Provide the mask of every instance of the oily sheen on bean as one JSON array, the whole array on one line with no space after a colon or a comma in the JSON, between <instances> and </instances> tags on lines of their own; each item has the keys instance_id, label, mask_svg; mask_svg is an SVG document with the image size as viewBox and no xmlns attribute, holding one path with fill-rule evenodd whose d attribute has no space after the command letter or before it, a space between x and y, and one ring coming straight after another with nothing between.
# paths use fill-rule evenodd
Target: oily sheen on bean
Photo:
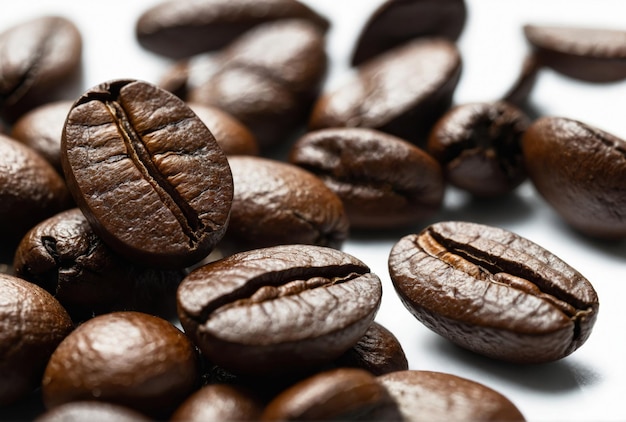
<instances>
[{"instance_id":1,"label":"oily sheen on bean","mask_svg":"<svg viewBox=\"0 0 626 422\"><path fill-rule=\"evenodd\" d=\"M131 80L117 80L104 83L88 91L76 101L67 118L62 139L62 163L67 182L75 200L97 233L114 251L131 259L149 265L180 267L188 266L205 257L222 237L227 227L233 192L232 178L226 157L207 128L184 102L170 93L146 82Z\"/></svg>"},{"instance_id":2,"label":"oily sheen on bean","mask_svg":"<svg viewBox=\"0 0 626 422\"><path fill-rule=\"evenodd\" d=\"M392 281L401 301L415 317L430 329L460 346L486 356L510 362L525 363L539 363L557 360L570 354L580 347L590 335L598 314L599 304L593 285L578 272L553 254L527 239L506 230L469 222L440 222L427 227L420 233L405 236L393 246L389 258L389 268Z\"/></svg>"},{"instance_id":3,"label":"oily sheen on bean","mask_svg":"<svg viewBox=\"0 0 626 422\"><path fill-rule=\"evenodd\" d=\"M330 362L354 345L368 329L376 314L381 301L382 289L380 280L365 264L350 255L335 249L310 245L284 245L239 253L201 267L190 273L179 286L178 297L179 318L185 330L209 360L235 373L254 374L276 374L301 371Z\"/></svg>"}]
</instances>

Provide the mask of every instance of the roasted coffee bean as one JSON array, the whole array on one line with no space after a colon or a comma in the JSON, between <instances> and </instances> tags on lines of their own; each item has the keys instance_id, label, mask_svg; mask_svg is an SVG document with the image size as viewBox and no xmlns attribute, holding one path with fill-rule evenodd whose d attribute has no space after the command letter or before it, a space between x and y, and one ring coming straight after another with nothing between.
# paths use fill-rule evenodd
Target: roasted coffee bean
<instances>
[{"instance_id":1,"label":"roasted coffee bean","mask_svg":"<svg viewBox=\"0 0 626 422\"><path fill-rule=\"evenodd\" d=\"M170 93L145 82L130 80L118 80L104 83L89 90L78 99L69 113L62 137L62 163L68 185L77 203L98 235L116 252L132 260L148 265L168 267L181 267L188 266L204 258L221 238L227 227L233 192L232 178L226 157L208 129L184 102Z\"/></svg>"},{"instance_id":2,"label":"roasted coffee bean","mask_svg":"<svg viewBox=\"0 0 626 422\"><path fill-rule=\"evenodd\" d=\"M434 123L450 106L453 94L461 74L461 57L455 44L445 39L428 38L413 41L391 50L361 65L353 76L340 87L321 96L315 104L309 124L309 129L317 129L339 127L363 127L381 130L418 144L425 143L425 137Z\"/></svg>"},{"instance_id":3,"label":"roasted coffee bean","mask_svg":"<svg viewBox=\"0 0 626 422\"><path fill-rule=\"evenodd\" d=\"M73 402L62 405L52 409L37 417L34 422L77 422L82 421L105 422L131 422L150 421L147 417L129 408L109 403L105 403L96 401L85 401L81 402Z\"/></svg>"},{"instance_id":4,"label":"roasted coffee bean","mask_svg":"<svg viewBox=\"0 0 626 422\"><path fill-rule=\"evenodd\" d=\"M0 406L4 406L25 397L39 385L45 367L51 355L57 346L73 329L72 321L63 307L47 292L41 288L11 275L0 274Z\"/></svg>"},{"instance_id":5,"label":"roasted coffee bean","mask_svg":"<svg viewBox=\"0 0 626 422\"><path fill-rule=\"evenodd\" d=\"M428 140L427 151L441 163L447 180L453 185L481 197L493 197L509 193L522 183L527 178L521 147L521 139L530 122L525 113L513 105L503 102L471 103L456 106L444 114L432 129Z\"/></svg>"},{"instance_id":6,"label":"roasted coffee bean","mask_svg":"<svg viewBox=\"0 0 626 422\"><path fill-rule=\"evenodd\" d=\"M74 101L58 101L39 106L26 113L16 121L11 130L11 137L25 144L35 150L41 155L61 174L63 174L61 163L61 139L64 125L68 114Z\"/></svg>"},{"instance_id":7,"label":"roasted coffee bean","mask_svg":"<svg viewBox=\"0 0 626 422\"><path fill-rule=\"evenodd\" d=\"M626 79L626 31L601 28L558 26L524 25L524 35L533 48L541 64L569 77L590 82L610 82Z\"/></svg>"},{"instance_id":8,"label":"roasted coffee bean","mask_svg":"<svg viewBox=\"0 0 626 422\"><path fill-rule=\"evenodd\" d=\"M428 154L416 146L396 137L372 129L360 128L338 128L336 129L324 129L307 133L293 145L289 157L290 162L316 174L327 186L341 198L347 213L351 228L366 229L376 229L407 226L430 216L440 209L444 193L444 181L441 166Z\"/></svg>"},{"instance_id":9,"label":"roasted coffee bean","mask_svg":"<svg viewBox=\"0 0 626 422\"><path fill-rule=\"evenodd\" d=\"M188 103L188 105L209 129L215 138L218 144L226 155L259 155L259 150L258 142L252 133L239 121L234 117L218 108L200 104L192 103Z\"/></svg>"},{"instance_id":10,"label":"roasted coffee bean","mask_svg":"<svg viewBox=\"0 0 626 422\"><path fill-rule=\"evenodd\" d=\"M220 245L226 252L246 250L263 247L295 243L308 244L340 248L348 236L349 225L341 199L320 180L311 173L293 165L268 158L244 156L230 156L229 160L235 187L229 227L223 240Z\"/></svg>"},{"instance_id":11,"label":"roasted coffee bean","mask_svg":"<svg viewBox=\"0 0 626 422\"><path fill-rule=\"evenodd\" d=\"M520 411L510 400L500 393L480 383L451 374L427 371L408 370L388 374L378 377L378 382L382 384L397 404L402 415L402 420L408 422L453 421L525 421L524 416Z\"/></svg>"},{"instance_id":12,"label":"roasted coffee bean","mask_svg":"<svg viewBox=\"0 0 626 422\"><path fill-rule=\"evenodd\" d=\"M176 58L187 57L201 53L222 48L245 32L260 24L272 21L293 18L305 19L325 31L329 26L328 20L301 2L294 0L265 0L261 2L254 0L219 0L189 1L170 0L159 3L143 12L137 21L135 30L138 41L145 48L161 55Z\"/></svg>"},{"instance_id":13,"label":"roasted coffee bean","mask_svg":"<svg viewBox=\"0 0 626 422\"><path fill-rule=\"evenodd\" d=\"M523 152L529 176L537 190L565 221L580 232L594 237L612 239L626 238L626 141L604 131L576 120L559 117L544 117L534 122L525 134L522 142Z\"/></svg>"},{"instance_id":14,"label":"roasted coffee bean","mask_svg":"<svg viewBox=\"0 0 626 422\"><path fill-rule=\"evenodd\" d=\"M362 338L358 342L335 361L334 365L341 367L351 367L363 369L375 375L382 375L391 372L408 369L408 362L402 346L394 334L379 323L374 322L368 329Z\"/></svg>"},{"instance_id":15,"label":"roasted coffee bean","mask_svg":"<svg viewBox=\"0 0 626 422\"><path fill-rule=\"evenodd\" d=\"M215 106L231 114L249 128L256 137L262 149L267 149L282 143L305 125L311 106L318 94L326 72L327 64L324 33L311 23L301 20L286 20L264 24L257 27L238 38L221 54L221 68L205 82L190 91L187 101Z\"/></svg>"},{"instance_id":16,"label":"roasted coffee bean","mask_svg":"<svg viewBox=\"0 0 626 422\"><path fill-rule=\"evenodd\" d=\"M202 422L209 421L254 421L259 419L263 408L261 402L249 392L244 389L224 384L218 385L217 384L204 387L193 394L176 410L170 419L172 421Z\"/></svg>"},{"instance_id":17,"label":"roasted coffee bean","mask_svg":"<svg viewBox=\"0 0 626 422\"><path fill-rule=\"evenodd\" d=\"M359 65L373 57L413 39L420 37L444 37L454 42L460 35L464 27L467 16L467 10L464 0L387 0L378 7L372 14L362 30L357 42L352 58L352 65Z\"/></svg>"},{"instance_id":18,"label":"roasted coffee bean","mask_svg":"<svg viewBox=\"0 0 626 422\"><path fill-rule=\"evenodd\" d=\"M71 206L72 201L63 179L45 159L31 148L4 135L0 135L0 204L0 236L4 245L11 244L13 248L29 229L41 221Z\"/></svg>"},{"instance_id":19,"label":"roasted coffee bean","mask_svg":"<svg viewBox=\"0 0 626 422\"><path fill-rule=\"evenodd\" d=\"M136 310L166 315L175 315L175 290L184 276L184 272L179 270L162 270L136 265L113 253L93 231L83 214L77 209L71 209L60 213L40 223L28 232L21 241L16 252L13 266L16 275L47 290L63 305L75 321L83 320L97 314L118 310Z\"/></svg>"},{"instance_id":20,"label":"roasted coffee bean","mask_svg":"<svg viewBox=\"0 0 626 422\"><path fill-rule=\"evenodd\" d=\"M539 59L536 54L530 54L524 59L521 71L514 83L505 94L503 97L503 101L518 107L522 108L526 106L536 83L541 66Z\"/></svg>"},{"instance_id":21,"label":"roasted coffee bean","mask_svg":"<svg viewBox=\"0 0 626 422\"><path fill-rule=\"evenodd\" d=\"M393 246L389 258L389 268L392 281L400 298L409 311L428 328L460 346L486 356L505 361L521 363L539 363L557 360L571 354L587 340L596 320L599 306L598 297L590 282L570 266L542 247L514 233L498 228L467 222L440 222L425 228L421 233L405 236Z\"/></svg>"},{"instance_id":22,"label":"roasted coffee bean","mask_svg":"<svg viewBox=\"0 0 626 422\"><path fill-rule=\"evenodd\" d=\"M296 384L284 391L268 404L262 415L261 420L308 420L312 421L333 420L401 420L397 407L384 387L377 380L375 376L363 370L348 368L340 368L319 373Z\"/></svg>"},{"instance_id":23,"label":"roasted coffee bean","mask_svg":"<svg viewBox=\"0 0 626 422\"><path fill-rule=\"evenodd\" d=\"M10 120L14 120L27 111L39 105L59 99L70 99L74 97L73 86L80 82L82 47L82 37L74 23L64 17L46 16L21 23L0 33L0 55L3 59L0 63L0 114Z\"/></svg>"},{"instance_id":24,"label":"roasted coffee bean","mask_svg":"<svg viewBox=\"0 0 626 422\"><path fill-rule=\"evenodd\" d=\"M185 335L167 321L151 315L135 312L114 312L96 317L82 324L61 342L50 358L42 380L43 401L48 409L70 402L90 400L108 402L128 407L152 417L162 418L168 415L196 388L198 368L196 351Z\"/></svg>"},{"instance_id":25,"label":"roasted coffee bean","mask_svg":"<svg viewBox=\"0 0 626 422\"><path fill-rule=\"evenodd\" d=\"M334 360L351 347L364 335L374 318L380 304L382 291L379 278L362 262L350 255L334 249L309 245L285 245L239 253L204 266L190 273L179 286L178 295L179 318L185 330L209 360L235 373L262 375L301 372Z\"/></svg>"}]
</instances>

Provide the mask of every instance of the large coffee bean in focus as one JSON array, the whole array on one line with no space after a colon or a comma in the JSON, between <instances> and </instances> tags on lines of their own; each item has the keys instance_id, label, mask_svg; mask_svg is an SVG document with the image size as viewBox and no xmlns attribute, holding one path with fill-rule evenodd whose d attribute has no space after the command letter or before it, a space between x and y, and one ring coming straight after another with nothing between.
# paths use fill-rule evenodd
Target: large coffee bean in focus
<instances>
[{"instance_id":1,"label":"large coffee bean in focus","mask_svg":"<svg viewBox=\"0 0 626 422\"><path fill-rule=\"evenodd\" d=\"M427 227L420 233L405 236L392 247L388 262L391 279L402 302L417 319L430 329L460 346L486 356L505 361L520 363L543 363L563 358L578 349L590 335L598 314L599 304L597 295L591 283L574 269L553 254L527 239L503 229L467 222L440 222Z\"/></svg>"},{"instance_id":2,"label":"large coffee bean in focus","mask_svg":"<svg viewBox=\"0 0 626 422\"><path fill-rule=\"evenodd\" d=\"M145 82L130 80L118 80L101 84L86 92L73 106L68 116L62 139L62 162L68 185L77 203L99 236L116 252L131 259L148 265L176 267L188 266L204 258L221 238L227 227L233 192L232 178L226 157L207 128L184 102L170 93Z\"/></svg>"}]
</instances>

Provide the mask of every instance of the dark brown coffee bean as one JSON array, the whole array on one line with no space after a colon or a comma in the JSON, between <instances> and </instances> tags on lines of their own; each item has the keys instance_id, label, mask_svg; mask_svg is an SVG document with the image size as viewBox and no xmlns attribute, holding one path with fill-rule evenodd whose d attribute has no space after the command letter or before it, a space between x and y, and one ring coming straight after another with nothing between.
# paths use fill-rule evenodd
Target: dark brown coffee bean
<instances>
[{"instance_id":1,"label":"dark brown coffee bean","mask_svg":"<svg viewBox=\"0 0 626 422\"><path fill-rule=\"evenodd\" d=\"M195 349L184 334L168 322L158 317L136 312L115 312L96 317L84 323L64 339L52 355L44 374L42 384L43 399L47 409L74 401L95 400L122 405L154 417L163 418L176 408L194 389L197 382L198 364Z\"/></svg>"},{"instance_id":2,"label":"dark brown coffee bean","mask_svg":"<svg viewBox=\"0 0 626 422\"><path fill-rule=\"evenodd\" d=\"M26 113L19 119L15 123L12 128L11 137L25 144L33 149L43 156L60 174L63 174L61 163L61 139L64 125L68 114L74 101L58 101L39 106Z\"/></svg>"},{"instance_id":3,"label":"dark brown coffee bean","mask_svg":"<svg viewBox=\"0 0 626 422\"><path fill-rule=\"evenodd\" d=\"M147 417L129 408L113 404L94 401L85 401L83 402L77 402L67 403L52 409L37 417L34 422L77 422L82 421L105 422L131 422L150 421Z\"/></svg>"},{"instance_id":4,"label":"dark brown coffee bean","mask_svg":"<svg viewBox=\"0 0 626 422\"><path fill-rule=\"evenodd\" d=\"M21 23L0 33L0 55L3 59L0 63L0 114L10 120L14 120L27 111L39 105L59 99L70 99L74 97L72 86L77 85L80 80L82 49L82 38L76 26L66 18L53 16L45 16Z\"/></svg>"},{"instance_id":5,"label":"dark brown coffee bean","mask_svg":"<svg viewBox=\"0 0 626 422\"><path fill-rule=\"evenodd\" d=\"M378 382L384 386L397 404L402 415L402 420L407 422L454 421L525 421L524 416L516 406L507 398L500 393L480 383L454 375L445 373L426 371L409 370L391 373L378 377Z\"/></svg>"},{"instance_id":6,"label":"dark brown coffee bean","mask_svg":"<svg viewBox=\"0 0 626 422\"><path fill-rule=\"evenodd\" d=\"M570 354L580 347L590 335L597 316L599 304L597 295L591 284L578 272L554 255L533 242L506 230L468 222L441 222L429 226L420 233L406 236L394 245L389 256L390 274L396 291L409 311L427 327L460 346L486 356L510 362L539 363L557 360Z\"/></svg>"},{"instance_id":7,"label":"dark brown coffee bean","mask_svg":"<svg viewBox=\"0 0 626 422\"><path fill-rule=\"evenodd\" d=\"M227 250L238 251L283 244L299 243L340 248L348 235L349 225L341 199L318 178L312 174L294 165L267 158L244 156L230 156L229 161L235 186L233 202L228 230L220 246Z\"/></svg>"},{"instance_id":8,"label":"dark brown coffee bean","mask_svg":"<svg viewBox=\"0 0 626 422\"><path fill-rule=\"evenodd\" d=\"M626 238L626 141L604 131L576 120L558 117L544 117L534 122L525 134L522 142L523 152L529 175L536 189L567 223L581 232L594 237L613 239Z\"/></svg>"},{"instance_id":9,"label":"dark brown coffee bean","mask_svg":"<svg viewBox=\"0 0 626 422\"><path fill-rule=\"evenodd\" d=\"M597 28L558 26L524 25L524 35L535 51L541 64L569 77L591 82L610 82L626 79L626 31Z\"/></svg>"},{"instance_id":10,"label":"dark brown coffee bean","mask_svg":"<svg viewBox=\"0 0 626 422\"><path fill-rule=\"evenodd\" d=\"M352 228L375 229L406 226L431 216L441 207L444 191L444 181L441 167L433 158L416 146L396 137L372 129L358 128L339 128L314 131L304 135L292 146L289 161L314 173L333 191L340 197L344 205Z\"/></svg>"},{"instance_id":11,"label":"dark brown coffee bean","mask_svg":"<svg viewBox=\"0 0 626 422\"><path fill-rule=\"evenodd\" d=\"M239 121L233 116L215 107L194 103L188 103L189 106L209 129L215 138L218 144L226 155L259 155L259 148L257 140L251 132Z\"/></svg>"},{"instance_id":12,"label":"dark brown coffee bean","mask_svg":"<svg viewBox=\"0 0 626 422\"><path fill-rule=\"evenodd\" d=\"M305 125L313 102L317 96L327 69L324 33L311 23L301 20L284 20L259 26L235 40L221 55L221 67L212 77L189 93L187 101L216 106L234 116L250 129L257 138L262 150L283 142L296 131Z\"/></svg>"},{"instance_id":13,"label":"dark brown coffee bean","mask_svg":"<svg viewBox=\"0 0 626 422\"><path fill-rule=\"evenodd\" d=\"M347 368L340 368L319 373L296 384L284 391L268 404L263 413L261 420L308 420L312 421L333 420L401 420L395 404L386 390L373 375L363 370Z\"/></svg>"},{"instance_id":14,"label":"dark brown coffee bean","mask_svg":"<svg viewBox=\"0 0 626 422\"><path fill-rule=\"evenodd\" d=\"M202 422L209 421L254 421L259 419L263 408L261 403L249 392L241 388L223 384L221 385L210 385L202 388L188 398L174 413L170 419L172 421Z\"/></svg>"},{"instance_id":15,"label":"dark brown coffee bean","mask_svg":"<svg viewBox=\"0 0 626 422\"><path fill-rule=\"evenodd\" d=\"M129 80L119 80L104 83L86 92L74 105L68 116L62 139L62 162L68 185L77 203L99 236L116 252L128 258L147 265L174 267L188 266L204 258L221 238L226 229L232 198L232 179L226 157L208 129L185 103L170 93L145 82Z\"/></svg>"},{"instance_id":16,"label":"dark brown coffee bean","mask_svg":"<svg viewBox=\"0 0 626 422\"><path fill-rule=\"evenodd\" d=\"M4 135L0 135L0 204L0 236L3 244L16 245L27 231L41 221L71 206L72 201L63 179L45 159L31 148Z\"/></svg>"},{"instance_id":17,"label":"dark brown coffee bean","mask_svg":"<svg viewBox=\"0 0 626 422\"><path fill-rule=\"evenodd\" d=\"M309 129L317 129L339 127L362 127L376 129L395 135L414 143L425 143L425 137L433 124L450 106L453 94L461 73L461 58L457 47L450 40L429 38L413 41L391 50L360 66L354 76L336 90L324 94L315 104L309 124Z\"/></svg>"},{"instance_id":18,"label":"dark brown coffee bean","mask_svg":"<svg viewBox=\"0 0 626 422\"><path fill-rule=\"evenodd\" d=\"M382 375L391 372L408 369L408 362L402 346L393 333L378 323L374 322L369 328L362 338L350 349L337 359L334 364L338 366L351 367L358 368L366 370L374 375Z\"/></svg>"},{"instance_id":19,"label":"dark brown coffee bean","mask_svg":"<svg viewBox=\"0 0 626 422\"><path fill-rule=\"evenodd\" d=\"M41 288L16 277L0 273L0 406L4 406L25 397L39 385L45 367L51 355L57 346L73 329L72 321L63 307L47 292Z\"/></svg>"},{"instance_id":20,"label":"dark brown coffee bean","mask_svg":"<svg viewBox=\"0 0 626 422\"><path fill-rule=\"evenodd\" d=\"M357 42L352 58L352 65L359 65L377 55L418 37L444 37L454 42L460 35L464 27L467 16L467 10L464 0L387 0L378 7L372 14L362 30Z\"/></svg>"},{"instance_id":21,"label":"dark brown coffee bean","mask_svg":"<svg viewBox=\"0 0 626 422\"><path fill-rule=\"evenodd\" d=\"M309 245L285 245L239 253L206 265L190 273L179 286L178 295L179 317L185 330L209 360L235 373L254 374L273 374L300 372L332 361L351 347L364 335L374 318L380 304L382 290L379 278L362 262L350 255L334 249Z\"/></svg>"},{"instance_id":22,"label":"dark brown coffee bean","mask_svg":"<svg viewBox=\"0 0 626 422\"><path fill-rule=\"evenodd\" d=\"M447 180L453 185L480 197L492 197L509 193L527 179L521 147L521 139L530 122L525 113L513 105L503 102L492 102L490 103L471 103L456 106L444 114L432 129L428 140L427 151L441 163Z\"/></svg>"},{"instance_id":23,"label":"dark brown coffee bean","mask_svg":"<svg viewBox=\"0 0 626 422\"><path fill-rule=\"evenodd\" d=\"M528 100L535 86L541 66L539 59L536 54L530 54L524 59L521 71L514 83L505 94L503 97L503 101L518 107L522 108L527 105Z\"/></svg>"},{"instance_id":24,"label":"dark brown coffee bean","mask_svg":"<svg viewBox=\"0 0 626 422\"><path fill-rule=\"evenodd\" d=\"M260 24L272 21L296 18L305 19L325 31L329 26L328 20L301 2L293 0L265 0L261 2L254 0L220 0L188 1L170 0L161 2L144 11L137 21L135 30L138 41L145 48L159 54L175 58L187 57L204 52L220 49L245 32Z\"/></svg>"},{"instance_id":25,"label":"dark brown coffee bean","mask_svg":"<svg viewBox=\"0 0 626 422\"><path fill-rule=\"evenodd\" d=\"M18 246L14 260L15 274L46 289L65 307L75 321L83 320L97 314L119 310L136 310L167 315L175 315L175 291L184 275L183 271L155 269L136 265L113 253L93 231L83 214L77 208L60 213L40 223L27 233Z\"/></svg>"}]
</instances>

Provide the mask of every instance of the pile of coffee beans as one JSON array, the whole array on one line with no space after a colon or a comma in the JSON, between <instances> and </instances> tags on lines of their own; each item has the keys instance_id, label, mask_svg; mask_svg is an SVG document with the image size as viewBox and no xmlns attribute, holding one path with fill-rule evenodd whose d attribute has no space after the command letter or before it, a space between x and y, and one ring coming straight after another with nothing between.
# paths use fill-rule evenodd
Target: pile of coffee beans
<instances>
[{"instance_id":1,"label":"pile of coffee beans","mask_svg":"<svg viewBox=\"0 0 626 422\"><path fill-rule=\"evenodd\" d=\"M513 86L497 101L453 104L454 94L464 66L457 41L469 15L464 0L384 0L370 16L353 45L351 74L335 89L324 89L330 63L325 39L333 23L313 7L295 0L159 0L137 17L133 42L168 61L159 80L149 81L114 76L91 87L80 86L85 47L78 26L68 18L47 15L0 30L0 383L0 415L19 420L357 420L524 420L524 410L487 385L450 373L429 371L407 357L396 335L376 320L387 275L408 312L400 309L396 317L421 324L463 349L507 365L550 363L574 353L590 337L599 312L599 298L590 281L572 266L538 244L506 229L469 221L439 221L448 185L486 201L505 197L527 180L564 222L587 237L607 239L626 239L626 140L566 116L536 116L527 102L539 73L545 69L592 83L626 79L626 31L529 25L523 28L530 52ZM388 252L388 274L374 274L368 263L341 249L350 236L375 240L384 229L401 234Z\"/></svg>"}]
</instances>

